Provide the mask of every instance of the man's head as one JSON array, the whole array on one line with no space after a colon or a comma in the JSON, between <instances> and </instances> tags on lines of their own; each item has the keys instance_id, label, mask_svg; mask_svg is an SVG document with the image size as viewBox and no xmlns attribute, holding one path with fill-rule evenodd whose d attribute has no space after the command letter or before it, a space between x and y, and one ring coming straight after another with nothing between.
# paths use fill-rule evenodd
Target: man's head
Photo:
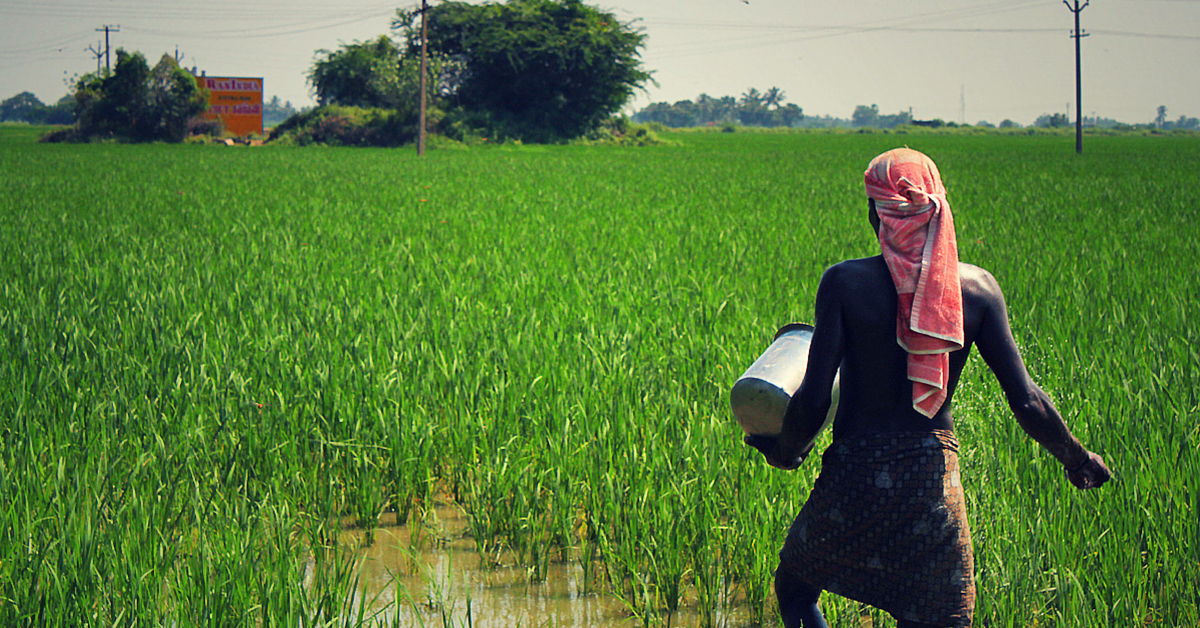
<instances>
[{"instance_id":1,"label":"man's head","mask_svg":"<svg viewBox=\"0 0 1200 628\"><path fill-rule=\"evenodd\" d=\"M898 148L883 153L872 160L864 174L867 196L875 201L879 209L913 211L939 201L944 201L946 193L937 166L929 157L918 151L907 148Z\"/></svg>"}]
</instances>

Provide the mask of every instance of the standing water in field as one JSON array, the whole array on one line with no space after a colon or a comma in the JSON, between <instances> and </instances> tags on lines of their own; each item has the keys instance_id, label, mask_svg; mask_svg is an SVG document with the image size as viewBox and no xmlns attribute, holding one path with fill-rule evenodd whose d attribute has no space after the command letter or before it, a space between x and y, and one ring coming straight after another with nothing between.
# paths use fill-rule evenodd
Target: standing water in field
<instances>
[{"instance_id":1,"label":"standing water in field","mask_svg":"<svg viewBox=\"0 0 1200 628\"><path fill-rule=\"evenodd\" d=\"M343 547L354 548L358 570L358 591L353 607L365 605L364 615L403 626L498 628L521 626L631 628L645 623L631 614L628 606L615 597L585 586L585 576L578 560L551 562L543 582L531 582L529 571L502 559L495 565L486 564L490 557L481 556L467 532L468 518L456 507L442 502L431 511L427 522L398 525L393 514L382 516L380 526L370 531L359 528L345 528L338 541ZM734 609L716 614L716 626L749 626L749 613ZM672 625L703 625L695 608L680 608L671 621ZM665 614L650 623L665 622Z\"/></svg>"}]
</instances>

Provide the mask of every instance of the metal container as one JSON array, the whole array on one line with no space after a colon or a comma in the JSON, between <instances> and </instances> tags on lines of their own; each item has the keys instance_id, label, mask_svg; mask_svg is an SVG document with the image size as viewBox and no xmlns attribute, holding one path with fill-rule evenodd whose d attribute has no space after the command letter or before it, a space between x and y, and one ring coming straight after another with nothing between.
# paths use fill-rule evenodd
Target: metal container
<instances>
[{"instance_id":1,"label":"metal container","mask_svg":"<svg viewBox=\"0 0 1200 628\"><path fill-rule=\"evenodd\" d=\"M784 326L776 334L774 341L735 383L730 392L731 408L736 420L746 434L774 436L781 432L783 420L790 400L803 382L814 328L808 324L793 323ZM835 377L832 392L832 402L822 428L828 425L836 414L839 396L839 379Z\"/></svg>"}]
</instances>

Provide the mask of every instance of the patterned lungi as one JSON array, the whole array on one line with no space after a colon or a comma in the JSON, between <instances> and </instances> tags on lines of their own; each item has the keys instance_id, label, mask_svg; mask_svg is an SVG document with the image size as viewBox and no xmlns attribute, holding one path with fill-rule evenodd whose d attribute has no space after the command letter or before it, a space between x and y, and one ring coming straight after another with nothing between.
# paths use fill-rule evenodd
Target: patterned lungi
<instances>
[{"instance_id":1,"label":"patterned lungi","mask_svg":"<svg viewBox=\"0 0 1200 628\"><path fill-rule=\"evenodd\" d=\"M975 602L972 549L958 464L958 443L950 431L934 431L922 433L889 434L835 441L823 454L821 471L810 496L791 527L780 556L779 569L812 586L879 608L901 619L944 626L970 626Z\"/></svg>"}]
</instances>

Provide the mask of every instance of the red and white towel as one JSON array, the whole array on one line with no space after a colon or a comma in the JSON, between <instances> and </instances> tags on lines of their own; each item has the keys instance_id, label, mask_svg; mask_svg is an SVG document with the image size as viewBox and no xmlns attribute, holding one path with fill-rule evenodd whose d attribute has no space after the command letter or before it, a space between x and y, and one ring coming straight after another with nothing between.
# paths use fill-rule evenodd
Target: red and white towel
<instances>
[{"instance_id":1,"label":"red and white towel","mask_svg":"<svg viewBox=\"0 0 1200 628\"><path fill-rule=\"evenodd\" d=\"M949 353L964 346L962 300L956 240L951 210L938 169L930 158L915 150L900 148L881 154L871 162L864 174L867 196L873 200L881 222L879 236L883 255L898 292L897 341L908 353L908 379L913 380L913 408L927 417L933 417L948 397Z\"/></svg>"}]
</instances>

